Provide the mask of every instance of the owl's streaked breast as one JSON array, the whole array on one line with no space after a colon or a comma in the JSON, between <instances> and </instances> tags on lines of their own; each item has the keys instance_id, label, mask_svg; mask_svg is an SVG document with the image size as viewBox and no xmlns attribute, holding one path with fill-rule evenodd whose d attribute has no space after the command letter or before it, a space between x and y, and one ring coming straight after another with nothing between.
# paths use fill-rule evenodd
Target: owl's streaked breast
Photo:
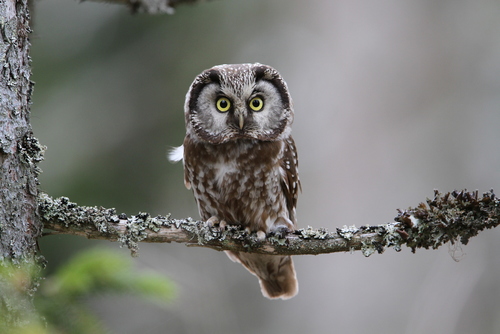
<instances>
[{"instance_id":1,"label":"owl's streaked breast","mask_svg":"<svg viewBox=\"0 0 500 334\"><path fill-rule=\"evenodd\" d=\"M278 156L283 151L282 142L237 141L216 145L201 143L193 143L187 136L184 144L185 150L185 166L187 174L187 178L191 184L202 218L206 220L212 216L216 216L230 224L240 224L254 231L261 230L268 233L269 228L280 215L289 218L280 184L282 173Z\"/></svg>"}]
</instances>

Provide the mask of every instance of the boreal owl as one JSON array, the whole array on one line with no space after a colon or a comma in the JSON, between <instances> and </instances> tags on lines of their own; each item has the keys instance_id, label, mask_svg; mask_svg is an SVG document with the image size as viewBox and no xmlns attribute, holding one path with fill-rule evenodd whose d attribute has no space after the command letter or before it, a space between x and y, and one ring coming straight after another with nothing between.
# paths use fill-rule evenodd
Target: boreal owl
<instances>
[{"instance_id":1,"label":"boreal owl","mask_svg":"<svg viewBox=\"0 0 500 334\"><path fill-rule=\"evenodd\" d=\"M182 146L172 151L171 160L184 160L184 181L187 188L193 190L201 218L213 225L240 225L250 232L256 232L258 237L263 239L269 233L281 233L294 229L296 222L295 211L300 184L298 173L298 159L295 145L291 135L291 127L294 116L291 98L286 83L276 70L268 66L256 63L252 64L220 65L206 70L196 77L186 96L185 109L186 135ZM240 263L259 279L263 295L272 299L287 299L297 295L298 284L291 256L267 255L227 251L227 255L234 261Z\"/></svg>"}]
</instances>

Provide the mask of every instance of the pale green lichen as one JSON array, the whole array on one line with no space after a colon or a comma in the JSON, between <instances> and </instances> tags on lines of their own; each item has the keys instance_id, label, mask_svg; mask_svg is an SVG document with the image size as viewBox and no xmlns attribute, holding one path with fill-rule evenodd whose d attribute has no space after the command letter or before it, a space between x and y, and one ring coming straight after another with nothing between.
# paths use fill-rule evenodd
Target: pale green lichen
<instances>
[{"instance_id":1,"label":"pale green lichen","mask_svg":"<svg viewBox=\"0 0 500 334\"><path fill-rule=\"evenodd\" d=\"M354 226L356 225L347 226L345 225L341 228L337 229L337 232L340 236L349 241L353 238L355 234L359 232L359 229Z\"/></svg>"},{"instance_id":2,"label":"pale green lichen","mask_svg":"<svg viewBox=\"0 0 500 334\"><path fill-rule=\"evenodd\" d=\"M267 237L267 240L271 242L271 244L276 245L283 246L287 244L287 240L285 236L285 238L280 238L280 236L274 234Z\"/></svg>"},{"instance_id":3,"label":"pale green lichen","mask_svg":"<svg viewBox=\"0 0 500 334\"><path fill-rule=\"evenodd\" d=\"M382 232L378 232L382 235L383 239L383 244L388 247L393 247L395 251L399 252L400 250L401 252L401 245L405 243L398 231L400 230L399 225L395 223L391 223L389 224L385 224L380 226L379 230Z\"/></svg>"},{"instance_id":4,"label":"pale green lichen","mask_svg":"<svg viewBox=\"0 0 500 334\"><path fill-rule=\"evenodd\" d=\"M372 242L368 241L363 241L362 243L361 250L362 254L366 257L368 257L374 253L375 253L376 249Z\"/></svg>"},{"instance_id":5,"label":"pale green lichen","mask_svg":"<svg viewBox=\"0 0 500 334\"><path fill-rule=\"evenodd\" d=\"M297 230L297 231L303 239L318 239L322 240L330 238L331 236L326 228L323 228L315 229L309 225L306 229L301 229Z\"/></svg>"},{"instance_id":6,"label":"pale green lichen","mask_svg":"<svg viewBox=\"0 0 500 334\"><path fill-rule=\"evenodd\" d=\"M39 175L42 172L38 165L36 165L44 159L44 154L47 148L46 146L40 144L39 140L30 134L25 136L20 143L19 141L18 150L21 161L27 165L34 171L35 177Z\"/></svg>"},{"instance_id":7,"label":"pale green lichen","mask_svg":"<svg viewBox=\"0 0 500 334\"><path fill-rule=\"evenodd\" d=\"M418 248L434 249L449 242L454 243L459 241L466 246L469 239L485 229L496 227L500 220L500 202L492 190L480 196L478 191L469 192L466 190L450 192L443 194L436 190L433 199L427 199L426 203L422 203L415 208L410 208L406 210L399 210L399 214L394 220L400 224L399 234L403 237L405 243L414 251Z\"/></svg>"}]
</instances>

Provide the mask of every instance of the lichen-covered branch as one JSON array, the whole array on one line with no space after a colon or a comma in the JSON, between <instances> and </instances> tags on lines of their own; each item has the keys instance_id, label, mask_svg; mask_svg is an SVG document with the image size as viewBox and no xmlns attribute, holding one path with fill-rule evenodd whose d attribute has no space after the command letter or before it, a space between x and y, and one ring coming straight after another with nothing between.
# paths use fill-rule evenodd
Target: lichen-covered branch
<instances>
[{"instance_id":1,"label":"lichen-covered branch","mask_svg":"<svg viewBox=\"0 0 500 334\"><path fill-rule=\"evenodd\" d=\"M139 242L175 242L221 250L242 251L274 255L281 254L293 255L316 254L361 250L366 257L376 252L382 253L387 246L399 251L404 244L414 251L418 248L434 249L448 242L467 244L470 238L487 228L493 228L499 224L500 212L500 201L491 190L479 196L478 192L468 192L464 190L443 194L435 190L434 198L430 199L414 208L399 211L393 222L372 226L368 225L357 228L353 226L340 228L332 233L323 228L315 229L309 227L293 231L285 235L268 235L265 240L259 240L255 233L250 233L236 226L228 226L222 229L216 226L210 226L205 222L189 219L173 219L168 216L151 217L147 212L128 217L124 214L117 214L114 209L78 206L64 197L53 199L44 193L39 196L39 213L45 227L57 233L79 235L92 239L103 239L120 242L129 247L133 254L137 253Z\"/></svg>"}]
</instances>

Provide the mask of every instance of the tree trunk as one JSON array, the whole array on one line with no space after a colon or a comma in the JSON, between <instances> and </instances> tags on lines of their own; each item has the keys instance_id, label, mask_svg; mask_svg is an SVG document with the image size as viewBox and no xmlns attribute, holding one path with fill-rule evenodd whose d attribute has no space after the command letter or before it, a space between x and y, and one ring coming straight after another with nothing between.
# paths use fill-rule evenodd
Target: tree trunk
<instances>
[{"instance_id":1,"label":"tree trunk","mask_svg":"<svg viewBox=\"0 0 500 334\"><path fill-rule=\"evenodd\" d=\"M39 171L36 165L42 158L43 149L33 137L29 118L30 114L29 105L33 84L30 80L31 73L29 51L30 16L27 0L0 0L0 166L0 306L1 320L14 324L24 322L32 311L31 301L36 282L33 281L32 270L39 270L36 261L36 239L41 233L41 224L37 214L37 176ZM16 275L23 272L23 276Z\"/></svg>"}]
</instances>

